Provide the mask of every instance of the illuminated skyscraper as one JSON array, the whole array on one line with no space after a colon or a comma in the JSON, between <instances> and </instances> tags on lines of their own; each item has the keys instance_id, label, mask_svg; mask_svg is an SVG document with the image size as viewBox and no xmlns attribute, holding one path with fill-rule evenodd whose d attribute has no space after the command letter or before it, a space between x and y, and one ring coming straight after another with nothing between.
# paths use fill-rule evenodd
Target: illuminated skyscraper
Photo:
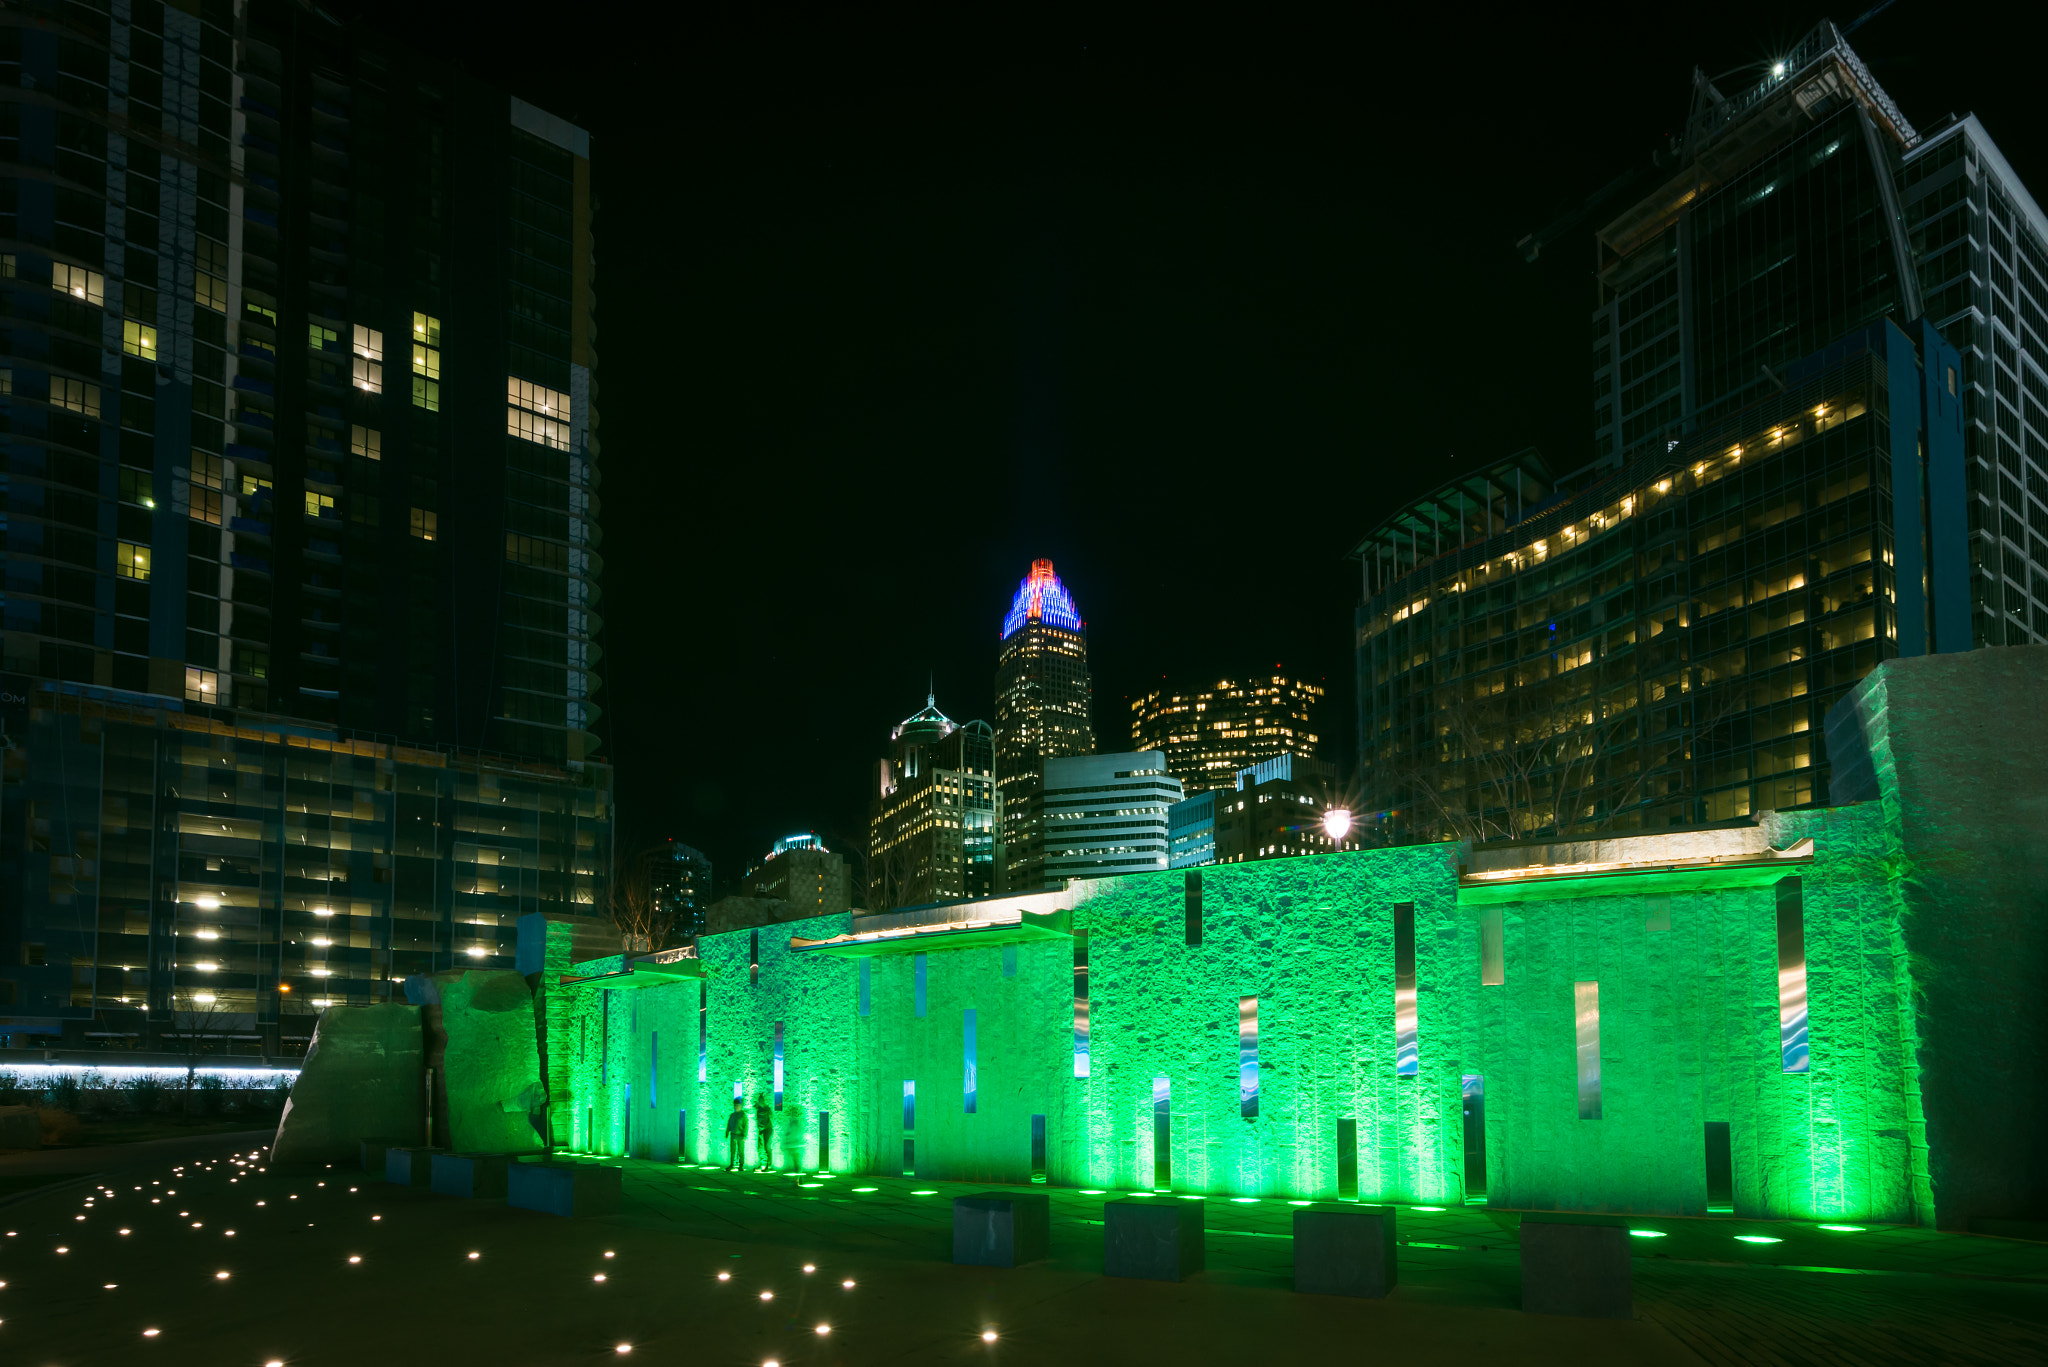
<instances>
[{"instance_id":1,"label":"illuminated skyscraper","mask_svg":"<svg viewBox=\"0 0 2048 1367\"><path fill-rule=\"evenodd\" d=\"M991 895L995 890L999 806L995 791L993 732L987 721L955 724L935 707L935 698L928 696L928 706L892 729L886 758L876 761L870 825L867 908L878 912L908 905Z\"/></svg>"},{"instance_id":2,"label":"illuminated skyscraper","mask_svg":"<svg viewBox=\"0 0 2048 1367\"><path fill-rule=\"evenodd\" d=\"M1091 717L1092 684L1088 668L1085 625L1072 597L1054 571L1051 560L1034 560L1003 622L996 678L995 743L997 786L1002 800L1003 891L1031 891L1044 885L1044 865L1041 796L1044 761L1050 758L1093 754L1096 747Z\"/></svg>"},{"instance_id":3,"label":"illuminated skyscraper","mask_svg":"<svg viewBox=\"0 0 2048 1367\"><path fill-rule=\"evenodd\" d=\"M1313 714L1325 691L1321 686L1285 676L1276 668L1273 672L1222 678L1201 689L1156 689L1131 703L1131 735L1134 749L1163 751L1169 772L1193 795L1215 788L1235 789L1239 770L1289 752L1304 761L1316 758L1321 740Z\"/></svg>"}]
</instances>

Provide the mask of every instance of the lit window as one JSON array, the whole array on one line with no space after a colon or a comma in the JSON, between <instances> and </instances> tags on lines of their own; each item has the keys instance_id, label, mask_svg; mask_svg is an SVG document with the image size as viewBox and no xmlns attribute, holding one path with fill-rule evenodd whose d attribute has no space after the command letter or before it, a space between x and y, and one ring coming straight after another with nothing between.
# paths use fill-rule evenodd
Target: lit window
<instances>
[{"instance_id":1,"label":"lit window","mask_svg":"<svg viewBox=\"0 0 2048 1367\"><path fill-rule=\"evenodd\" d=\"M570 428L566 422L556 421L518 407L507 407L507 433L513 436L558 450L570 450Z\"/></svg>"},{"instance_id":2,"label":"lit window","mask_svg":"<svg viewBox=\"0 0 2048 1367\"><path fill-rule=\"evenodd\" d=\"M225 244L200 235L196 240L195 280L194 291L195 302L201 306L224 313L227 308L227 249Z\"/></svg>"},{"instance_id":3,"label":"lit window","mask_svg":"<svg viewBox=\"0 0 2048 1367\"><path fill-rule=\"evenodd\" d=\"M13 373L11 368L0 368L0 395L11 395L13 391L12 385Z\"/></svg>"},{"instance_id":4,"label":"lit window","mask_svg":"<svg viewBox=\"0 0 2048 1367\"><path fill-rule=\"evenodd\" d=\"M441 320L417 311L413 316L412 372L412 397L415 405L431 411L439 411Z\"/></svg>"},{"instance_id":5,"label":"lit window","mask_svg":"<svg viewBox=\"0 0 2048 1367\"><path fill-rule=\"evenodd\" d=\"M150 576L150 548L131 542L123 541L118 544L117 557L117 574L122 577L147 581Z\"/></svg>"},{"instance_id":6,"label":"lit window","mask_svg":"<svg viewBox=\"0 0 2048 1367\"><path fill-rule=\"evenodd\" d=\"M264 322L273 327L277 326L278 320L277 315L274 310L245 299L243 306L245 314L258 321Z\"/></svg>"},{"instance_id":7,"label":"lit window","mask_svg":"<svg viewBox=\"0 0 2048 1367\"><path fill-rule=\"evenodd\" d=\"M379 430L353 424L351 428L351 454L374 460L381 460L381 434Z\"/></svg>"},{"instance_id":8,"label":"lit window","mask_svg":"<svg viewBox=\"0 0 2048 1367\"><path fill-rule=\"evenodd\" d=\"M267 491L273 487L271 481L250 475L244 474L241 481L241 494L245 497L253 497L260 491Z\"/></svg>"},{"instance_id":9,"label":"lit window","mask_svg":"<svg viewBox=\"0 0 2048 1367\"><path fill-rule=\"evenodd\" d=\"M0 256L0 278L15 279L17 272L17 258L12 252Z\"/></svg>"},{"instance_id":10,"label":"lit window","mask_svg":"<svg viewBox=\"0 0 2048 1367\"><path fill-rule=\"evenodd\" d=\"M317 324L309 324L309 349L316 350L338 349L340 338L337 330Z\"/></svg>"},{"instance_id":11,"label":"lit window","mask_svg":"<svg viewBox=\"0 0 2048 1367\"><path fill-rule=\"evenodd\" d=\"M157 329L131 320L123 320L123 349L127 354L153 360L157 354Z\"/></svg>"},{"instance_id":12,"label":"lit window","mask_svg":"<svg viewBox=\"0 0 2048 1367\"><path fill-rule=\"evenodd\" d=\"M190 491L189 514L192 520L216 526L222 525L223 499L222 493L194 486Z\"/></svg>"},{"instance_id":13,"label":"lit window","mask_svg":"<svg viewBox=\"0 0 2048 1367\"><path fill-rule=\"evenodd\" d=\"M186 700L195 702L213 703L218 701L219 685L218 672L187 666L186 671Z\"/></svg>"},{"instance_id":14,"label":"lit window","mask_svg":"<svg viewBox=\"0 0 2048 1367\"><path fill-rule=\"evenodd\" d=\"M52 285L54 289L97 306L104 306L105 280L101 273L59 263L53 265Z\"/></svg>"},{"instance_id":15,"label":"lit window","mask_svg":"<svg viewBox=\"0 0 2048 1367\"><path fill-rule=\"evenodd\" d=\"M54 375L50 382L50 400L53 405L96 418L101 417L100 386L82 381Z\"/></svg>"},{"instance_id":16,"label":"lit window","mask_svg":"<svg viewBox=\"0 0 2048 1367\"><path fill-rule=\"evenodd\" d=\"M355 387L368 393L379 394L383 393L382 366L384 352L382 332L359 324L353 328L353 379Z\"/></svg>"},{"instance_id":17,"label":"lit window","mask_svg":"<svg viewBox=\"0 0 2048 1367\"><path fill-rule=\"evenodd\" d=\"M334 516L335 502L333 496L308 491L305 495L306 516L316 518Z\"/></svg>"},{"instance_id":18,"label":"lit window","mask_svg":"<svg viewBox=\"0 0 2048 1367\"><path fill-rule=\"evenodd\" d=\"M222 457L194 450L191 457L190 477L193 484L202 488L219 490L225 488L226 467Z\"/></svg>"},{"instance_id":19,"label":"lit window","mask_svg":"<svg viewBox=\"0 0 2048 1367\"><path fill-rule=\"evenodd\" d=\"M428 541L435 541L437 534L437 512L413 507L410 511L410 530L412 536Z\"/></svg>"}]
</instances>

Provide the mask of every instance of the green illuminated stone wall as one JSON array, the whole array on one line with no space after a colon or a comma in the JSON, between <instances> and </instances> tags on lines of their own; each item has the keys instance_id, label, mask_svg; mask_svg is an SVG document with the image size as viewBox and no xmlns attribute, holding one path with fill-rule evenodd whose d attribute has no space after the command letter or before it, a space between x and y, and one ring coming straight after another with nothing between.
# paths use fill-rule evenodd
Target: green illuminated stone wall
<instances>
[{"instance_id":1,"label":"green illuminated stone wall","mask_svg":"<svg viewBox=\"0 0 2048 1367\"><path fill-rule=\"evenodd\" d=\"M2048 1219L2048 1072L2041 1056L2048 1037L2048 709L2048 647L2028 645L1884 662L1836 705L1827 718L1828 747L1842 776L1833 797L1884 813L1887 872L1901 899L1894 957L1912 966L1914 992L1902 1005L1902 1032L1918 1062L1907 1078L1926 1125L1915 1137L1914 1182L1922 1221L1963 1229L1973 1217Z\"/></svg>"},{"instance_id":2,"label":"green illuminated stone wall","mask_svg":"<svg viewBox=\"0 0 2048 1367\"><path fill-rule=\"evenodd\" d=\"M1172 1186L1214 1194L1338 1196L1340 1121L1355 1121L1358 1197L1446 1205L1466 1198L1461 1078L1484 1076L1490 1202L1512 1208L1706 1214L1705 1123L1726 1120L1733 1138L1735 1210L1758 1216L1911 1221L1926 1162L1914 1091L1904 953L1881 808L1871 805L1765 817L1773 846L1814 838L1813 863L1733 874L1661 875L1460 890L1457 845L1427 846L1203 868L1201 943L1188 944L1181 872L1082 883L1070 892L1074 930L1087 936L1091 1004L1089 1076L1075 1077L1072 940L877 954L867 960L869 1010L860 1011L860 961L790 951L789 938L843 934L852 918L826 917L761 929L759 982L750 982L748 930L701 938L708 988L708 1078L697 1082L698 983L632 990L574 989L551 1041L568 1050L574 1147L674 1158L678 1110L687 1112L691 1157L722 1163L721 1131L736 1080L749 1100L771 1087L774 1022L784 1023L786 1077L776 1153L781 1167L816 1164L817 1113L831 1112L836 1171L903 1171L906 1137L920 1177L1015 1182L1030 1180L1032 1116L1046 1117L1046 1178L1056 1184L1127 1189L1153 1186L1155 1078L1170 1081ZM1801 876L1811 1012L1811 1070L1783 1072L1779 1027L1776 880ZM1414 904L1419 1069L1403 1078L1395 1070L1395 906ZM1601 1117L1579 1118L1573 992L1576 981L1600 983ZM1239 998L1258 998L1258 1115L1242 1116L1239 1089ZM1481 985L1480 921L1492 909L1503 919L1504 983ZM972 1009L978 1038L975 1111L966 1111L963 1021ZM904 1128L903 1083L916 1083L915 1125ZM658 1036L659 1087L649 1087Z\"/></svg>"}]
</instances>

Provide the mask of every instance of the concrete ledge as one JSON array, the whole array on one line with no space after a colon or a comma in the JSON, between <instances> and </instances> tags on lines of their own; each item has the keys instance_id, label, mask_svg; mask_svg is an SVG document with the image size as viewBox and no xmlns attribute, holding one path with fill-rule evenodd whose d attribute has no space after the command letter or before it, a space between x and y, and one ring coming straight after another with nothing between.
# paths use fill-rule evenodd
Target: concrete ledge
<instances>
[{"instance_id":1,"label":"concrete ledge","mask_svg":"<svg viewBox=\"0 0 2048 1367\"><path fill-rule=\"evenodd\" d=\"M1631 1270L1627 1230L1619 1225L1576 1224L1554 1219L1524 1218L1520 1228L1523 1311L1530 1313L1584 1317L1628 1319L1633 1317Z\"/></svg>"},{"instance_id":2,"label":"concrete ledge","mask_svg":"<svg viewBox=\"0 0 2048 1367\"><path fill-rule=\"evenodd\" d=\"M431 1161L433 1149L396 1146L386 1146L384 1150L385 1158L385 1181L415 1187L428 1187L431 1181Z\"/></svg>"},{"instance_id":3,"label":"concrete ledge","mask_svg":"<svg viewBox=\"0 0 2048 1367\"><path fill-rule=\"evenodd\" d=\"M496 1154L465 1154L437 1153L431 1156L431 1189L438 1194L466 1198L498 1198L506 1195L511 1156Z\"/></svg>"},{"instance_id":4,"label":"concrete ledge","mask_svg":"<svg viewBox=\"0 0 2048 1367\"><path fill-rule=\"evenodd\" d=\"M1049 1255L1050 1209L1047 1195L992 1192L953 1199L953 1263L958 1264L1012 1267L1040 1260Z\"/></svg>"},{"instance_id":5,"label":"concrete ledge","mask_svg":"<svg viewBox=\"0 0 2048 1367\"><path fill-rule=\"evenodd\" d=\"M1204 1202L1169 1198L1113 1200L1104 1204L1104 1270L1106 1275L1177 1282L1204 1268Z\"/></svg>"},{"instance_id":6,"label":"concrete ledge","mask_svg":"<svg viewBox=\"0 0 2048 1367\"><path fill-rule=\"evenodd\" d=\"M509 1206L569 1217L614 1214L620 1207L621 1169L604 1166L513 1163L508 1166L506 1195Z\"/></svg>"},{"instance_id":7,"label":"concrete ledge","mask_svg":"<svg viewBox=\"0 0 2048 1367\"><path fill-rule=\"evenodd\" d=\"M1296 1209L1293 1216L1294 1288L1298 1293L1383 1298L1397 1283L1397 1212L1389 1206L1338 1206Z\"/></svg>"}]
</instances>

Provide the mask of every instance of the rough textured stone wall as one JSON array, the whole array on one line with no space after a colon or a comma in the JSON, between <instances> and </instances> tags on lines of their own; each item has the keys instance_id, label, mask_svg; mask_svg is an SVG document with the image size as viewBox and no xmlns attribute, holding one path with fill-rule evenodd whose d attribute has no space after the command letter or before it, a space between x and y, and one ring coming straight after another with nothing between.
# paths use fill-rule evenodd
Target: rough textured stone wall
<instances>
[{"instance_id":1,"label":"rough textured stone wall","mask_svg":"<svg viewBox=\"0 0 2048 1367\"><path fill-rule=\"evenodd\" d=\"M1489 1200L1514 1208L1703 1213L1707 1204L1706 1123L1730 1125L1735 1209L1759 1216L1913 1219L1918 1155L1904 954L1881 809L1871 806L1765 817L1773 845L1814 837L1814 864L1730 874L1642 876L1460 891L1457 846L1429 846L1203 868L1201 943L1188 944L1184 880L1179 871L1086 883L1073 889L1073 927L1088 945L1090 1017L1089 1072L1074 1071L1074 940L1052 937L1026 943L878 954L867 960L864 1013L861 961L790 953L790 934L819 939L847 929L844 915L760 930L758 984L749 980L751 930L702 937L708 985L707 1078L697 1081L698 984L571 992L578 1145L671 1158L683 1110L693 1157L722 1162L722 1126L737 1081L749 1102L772 1086L773 1022L785 1023L785 1107L776 1120L781 1163L816 1163L817 1112L833 1114L833 1169L901 1172L906 1138L919 1176L1017 1182L1032 1176L1032 1117L1045 1117L1047 1178L1054 1183L1127 1189L1154 1185L1155 1079L1168 1082L1172 1185L1216 1194L1338 1196L1341 1132L1354 1132L1358 1197L1448 1204L1467 1196L1461 1080L1484 1077ZM1780 1043L1777 880L1800 876L1810 1003L1810 1069L1786 1073ZM1414 905L1417 1065L1407 1077L1396 1069L1396 906ZM1580 1118L1574 983L1600 983L1601 1114ZM1257 1116L1243 1115L1239 1052L1240 998L1257 998ZM1481 924L1499 916L1505 981L1482 984ZM965 1018L976 1020L975 1109L966 1110ZM916 1084L915 1124L904 1126L904 1082Z\"/></svg>"},{"instance_id":2,"label":"rough textured stone wall","mask_svg":"<svg viewBox=\"0 0 2048 1367\"><path fill-rule=\"evenodd\" d=\"M436 1143L458 1152L523 1153L542 1149L545 1101L531 990L522 974L508 970L449 970L433 976L439 999L439 1024L447 1039L441 1053L443 1073L437 1081L437 1103L445 1099L445 1131L437 1131Z\"/></svg>"},{"instance_id":3,"label":"rough textured stone wall","mask_svg":"<svg viewBox=\"0 0 2048 1367\"><path fill-rule=\"evenodd\" d=\"M2048 1039L2048 943L2048 647L2030 646L1886 661L1838 704L1828 718L1829 747L1855 757L1859 781L1875 792L1888 826L1890 873L1904 908L1895 955L1910 968L1914 989L1906 1031L1918 1061L1907 1086L1916 1086L1925 1112L1923 1199L1942 1228L1964 1228L1972 1217L2048 1218L2048 1076L2042 1055Z\"/></svg>"}]
</instances>

